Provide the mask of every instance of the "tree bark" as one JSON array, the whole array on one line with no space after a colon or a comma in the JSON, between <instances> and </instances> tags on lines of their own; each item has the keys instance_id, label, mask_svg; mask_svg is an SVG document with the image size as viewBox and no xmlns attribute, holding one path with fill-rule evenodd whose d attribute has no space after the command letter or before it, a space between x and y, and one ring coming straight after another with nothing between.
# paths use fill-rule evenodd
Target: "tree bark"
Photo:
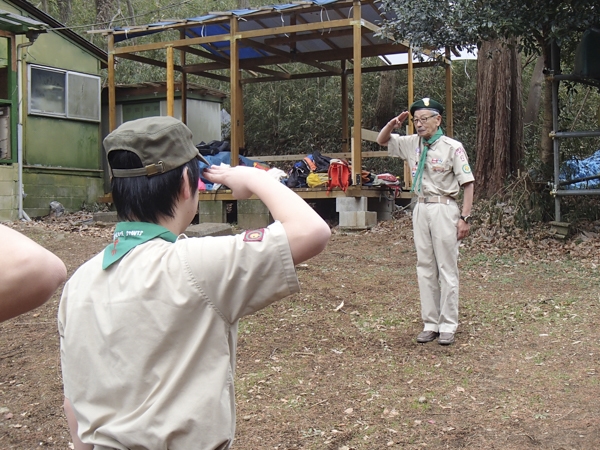
<instances>
[{"instance_id":1,"label":"tree bark","mask_svg":"<svg viewBox=\"0 0 600 450\"><path fill-rule=\"evenodd\" d=\"M543 120L541 134L539 153L541 163L542 179L546 181L551 179L553 175L553 157L554 159L553 142L550 133L553 129L552 96L552 81L546 79L543 85L543 96L542 100L543 114ZM543 54L546 68L551 68L551 51L550 46L543 46Z\"/></svg>"},{"instance_id":2,"label":"tree bark","mask_svg":"<svg viewBox=\"0 0 600 450\"><path fill-rule=\"evenodd\" d=\"M521 68L520 59L513 42L508 46L502 41L483 42L478 53L477 92L477 139L475 177L475 190L477 197L488 197L501 193L509 175L516 175L521 165L523 154L523 132L522 123L523 115L521 85Z\"/></svg>"},{"instance_id":3,"label":"tree bark","mask_svg":"<svg viewBox=\"0 0 600 450\"><path fill-rule=\"evenodd\" d=\"M524 115L524 125L526 126L534 124L537 120L539 114L542 95L542 87L544 83L544 77L543 70L545 66L543 56L538 56L532 75L528 97Z\"/></svg>"},{"instance_id":4,"label":"tree bark","mask_svg":"<svg viewBox=\"0 0 600 450\"><path fill-rule=\"evenodd\" d=\"M96 8L96 20L98 24L104 24L99 27L109 28L112 18L113 0L95 0Z\"/></svg>"},{"instance_id":5,"label":"tree bark","mask_svg":"<svg viewBox=\"0 0 600 450\"><path fill-rule=\"evenodd\" d=\"M384 127L390 119L399 113L393 110L393 102L395 94L396 78L396 71L382 71L380 78L380 82L373 120L372 126L378 130Z\"/></svg>"},{"instance_id":6,"label":"tree bark","mask_svg":"<svg viewBox=\"0 0 600 450\"><path fill-rule=\"evenodd\" d=\"M72 10L72 5L71 0L57 0L57 3L59 20L61 23L66 25L69 24L70 19Z\"/></svg>"},{"instance_id":7,"label":"tree bark","mask_svg":"<svg viewBox=\"0 0 600 450\"><path fill-rule=\"evenodd\" d=\"M135 14L135 13L132 2L131 0L126 0L127 8L129 17L132 25L136 25Z\"/></svg>"}]
</instances>

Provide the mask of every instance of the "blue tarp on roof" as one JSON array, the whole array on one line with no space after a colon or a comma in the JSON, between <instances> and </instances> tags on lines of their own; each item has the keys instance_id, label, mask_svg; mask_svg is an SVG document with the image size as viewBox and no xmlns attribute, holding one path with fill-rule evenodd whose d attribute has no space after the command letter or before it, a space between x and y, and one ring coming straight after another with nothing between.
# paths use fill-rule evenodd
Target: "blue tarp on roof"
<instances>
[{"instance_id":1,"label":"blue tarp on roof","mask_svg":"<svg viewBox=\"0 0 600 450\"><path fill-rule=\"evenodd\" d=\"M223 34L223 30L222 25L213 23L203 25L203 22L207 22L220 17L226 18L232 15L242 18L251 14L267 10L282 11L295 8L301 11L310 3L316 6L325 6L340 1L338 0L313 0L310 2L283 4L279 4L263 6L259 9L239 9L227 11L222 14L210 14L183 19L180 21L162 21L146 25L144 30L140 30L139 27L116 27L112 31L120 32L125 31L125 34L114 34L114 42L117 43L129 39L161 32L165 27L179 23L183 24L188 22L197 23L198 25L192 28L197 31L201 29L203 34L186 33L190 36L210 36L219 34ZM243 58L245 56L239 55Z\"/></svg>"}]
</instances>

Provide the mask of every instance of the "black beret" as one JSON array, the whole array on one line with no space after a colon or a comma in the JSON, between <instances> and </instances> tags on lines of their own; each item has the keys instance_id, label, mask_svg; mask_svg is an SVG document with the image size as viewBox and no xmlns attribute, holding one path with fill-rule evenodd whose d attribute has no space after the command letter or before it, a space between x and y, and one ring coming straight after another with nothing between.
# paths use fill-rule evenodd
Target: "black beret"
<instances>
[{"instance_id":1,"label":"black beret","mask_svg":"<svg viewBox=\"0 0 600 450\"><path fill-rule=\"evenodd\" d=\"M428 98L424 98L413 103L410 107L410 112L414 117L414 112L421 109L426 109L433 110L437 111L440 115L443 114L444 108L442 104L432 99Z\"/></svg>"}]
</instances>

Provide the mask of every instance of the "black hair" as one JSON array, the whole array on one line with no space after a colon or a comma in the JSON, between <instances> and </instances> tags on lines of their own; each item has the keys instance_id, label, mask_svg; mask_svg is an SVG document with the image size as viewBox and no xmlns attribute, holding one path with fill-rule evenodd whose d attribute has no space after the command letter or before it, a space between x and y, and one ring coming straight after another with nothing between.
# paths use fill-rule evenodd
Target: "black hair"
<instances>
[{"instance_id":1,"label":"black hair","mask_svg":"<svg viewBox=\"0 0 600 450\"><path fill-rule=\"evenodd\" d=\"M200 171L197 159L193 159L186 164L162 174L150 176L125 177L121 178L113 177L111 181L112 197L117 210L118 220L129 221L138 221L156 224L163 217L174 217L174 207L180 192L184 167L188 167L188 176L191 192L197 191ZM112 169L127 169L143 167L140 159L135 153L124 150L110 151L108 159Z\"/></svg>"}]
</instances>

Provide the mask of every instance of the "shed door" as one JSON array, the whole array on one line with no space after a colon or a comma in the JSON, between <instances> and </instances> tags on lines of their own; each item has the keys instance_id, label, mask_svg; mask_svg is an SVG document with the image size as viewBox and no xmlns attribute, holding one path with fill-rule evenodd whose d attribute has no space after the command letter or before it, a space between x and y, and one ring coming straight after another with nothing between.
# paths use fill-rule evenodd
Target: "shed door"
<instances>
[{"instance_id":1,"label":"shed door","mask_svg":"<svg viewBox=\"0 0 600 450\"><path fill-rule=\"evenodd\" d=\"M137 119L156 116L160 116L160 100L155 102L131 103L127 103L122 105L123 122L125 122Z\"/></svg>"}]
</instances>

